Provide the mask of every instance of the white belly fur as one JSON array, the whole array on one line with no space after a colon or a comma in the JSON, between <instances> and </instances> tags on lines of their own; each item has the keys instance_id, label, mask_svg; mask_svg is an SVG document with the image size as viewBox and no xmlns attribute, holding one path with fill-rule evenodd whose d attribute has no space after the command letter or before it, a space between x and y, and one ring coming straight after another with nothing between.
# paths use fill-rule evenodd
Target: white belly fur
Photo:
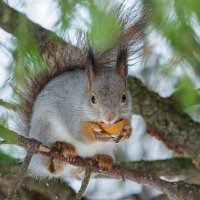
<instances>
[{"instance_id":1,"label":"white belly fur","mask_svg":"<svg viewBox=\"0 0 200 200\"><path fill-rule=\"evenodd\" d=\"M60 117L55 117L55 115L49 115L48 117L51 124L55 125L52 131L53 135L49 136L53 138L51 138L51 142L53 143L57 141L62 141L70 143L74 145L76 149L76 151L79 156L86 157L91 157L98 153L113 155L116 145L115 143L107 142L96 142L88 144L80 142L76 140L69 134L67 129L59 118ZM31 175L36 176L44 177L45 176L52 178L50 177L56 177L56 176L49 172L45 166L46 163L48 158L46 158L40 155L35 155L33 158L29 167ZM66 180L70 177L73 172L73 171L77 169L77 167L71 166L68 163L66 166L59 176ZM46 143L46 145L51 145L47 143Z\"/></svg>"}]
</instances>

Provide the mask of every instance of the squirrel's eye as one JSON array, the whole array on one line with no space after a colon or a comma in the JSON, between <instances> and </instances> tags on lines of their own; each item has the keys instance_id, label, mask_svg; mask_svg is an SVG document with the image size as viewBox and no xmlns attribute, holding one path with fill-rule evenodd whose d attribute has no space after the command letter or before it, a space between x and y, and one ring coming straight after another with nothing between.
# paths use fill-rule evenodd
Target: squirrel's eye
<instances>
[{"instance_id":1,"label":"squirrel's eye","mask_svg":"<svg viewBox=\"0 0 200 200\"><path fill-rule=\"evenodd\" d=\"M127 95L123 94L121 100L122 103L125 103L126 101L126 96Z\"/></svg>"},{"instance_id":2,"label":"squirrel's eye","mask_svg":"<svg viewBox=\"0 0 200 200\"><path fill-rule=\"evenodd\" d=\"M92 95L91 100L92 103L95 104L96 104L96 99L94 95Z\"/></svg>"}]
</instances>

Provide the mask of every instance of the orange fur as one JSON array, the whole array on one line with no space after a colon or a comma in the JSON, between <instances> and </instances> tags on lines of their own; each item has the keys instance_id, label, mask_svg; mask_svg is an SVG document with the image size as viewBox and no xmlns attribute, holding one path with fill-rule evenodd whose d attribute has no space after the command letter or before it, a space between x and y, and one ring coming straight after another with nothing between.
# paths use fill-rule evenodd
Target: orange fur
<instances>
[{"instance_id":1,"label":"orange fur","mask_svg":"<svg viewBox=\"0 0 200 200\"><path fill-rule=\"evenodd\" d=\"M81 127L85 140L91 142L98 141L95 136L93 132L94 128L98 125L94 122L84 121L86 122L83 122L81 123Z\"/></svg>"},{"instance_id":2,"label":"orange fur","mask_svg":"<svg viewBox=\"0 0 200 200\"><path fill-rule=\"evenodd\" d=\"M113 158L109 155L105 154L96 154L93 158L94 161L98 163L98 167L101 169L105 170L113 168L112 167L114 162Z\"/></svg>"}]
</instances>

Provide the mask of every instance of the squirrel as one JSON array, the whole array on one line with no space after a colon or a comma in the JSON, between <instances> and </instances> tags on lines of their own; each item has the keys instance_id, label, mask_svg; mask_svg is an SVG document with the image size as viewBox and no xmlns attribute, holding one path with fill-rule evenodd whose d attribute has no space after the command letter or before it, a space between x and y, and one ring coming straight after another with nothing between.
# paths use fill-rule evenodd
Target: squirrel
<instances>
[{"instance_id":1,"label":"squirrel","mask_svg":"<svg viewBox=\"0 0 200 200\"><path fill-rule=\"evenodd\" d=\"M18 121L19 132L27 137L36 139L44 144L57 150L64 156L73 156L78 155L84 157L92 157L98 164L99 168L104 170L112 167L114 160L114 156L113 152L116 146L116 144L111 136L102 129L97 123L91 135L85 135L81 127L82 122L88 121L95 122L101 122L105 124L112 125L122 119L127 119L130 123L132 112L132 101L131 96L127 88L128 60L128 56L132 51L131 49L141 34L142 30L141 26L144 22L140 19L122 30L119 38L120 42L113 44L113 47L98 54L93 51L91 47L87 48L79 48L68 43L65 46L65 50L59 53L65 55L63 65L55 64L51 64L51 57L46 69L29 80L24 90L24 101L18 112L19 116ZM59 177L67 176L72 177L76 176L75 172L78 168L57 160L46 158L40 155L34 155L29 166L30 173L36 176ZM116 142L129 138L131 134L131 126L128 122L122 129ZM50 55L43 55L48 57Z\"/></svg>"}]
</instances>

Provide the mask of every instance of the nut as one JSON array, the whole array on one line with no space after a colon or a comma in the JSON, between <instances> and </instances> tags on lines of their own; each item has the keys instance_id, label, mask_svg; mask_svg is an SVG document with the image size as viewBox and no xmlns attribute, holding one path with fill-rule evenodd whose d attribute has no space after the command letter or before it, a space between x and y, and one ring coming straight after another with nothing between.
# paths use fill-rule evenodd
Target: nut
<instances>
[{"instance_id":1,"label":"nut","mask_svg":"<svg viewBox=\"0 0 200 200\"><path fill-rule=\"evenodd\" d=\"M119 121L114 124L108 125L110 124L105 124L101 122L96 123L103 129L103 130L109 134L113 135L117 135L120 134L123 128L125 123L125 119L123 119Z\"/></svg>"}]
</instances>

